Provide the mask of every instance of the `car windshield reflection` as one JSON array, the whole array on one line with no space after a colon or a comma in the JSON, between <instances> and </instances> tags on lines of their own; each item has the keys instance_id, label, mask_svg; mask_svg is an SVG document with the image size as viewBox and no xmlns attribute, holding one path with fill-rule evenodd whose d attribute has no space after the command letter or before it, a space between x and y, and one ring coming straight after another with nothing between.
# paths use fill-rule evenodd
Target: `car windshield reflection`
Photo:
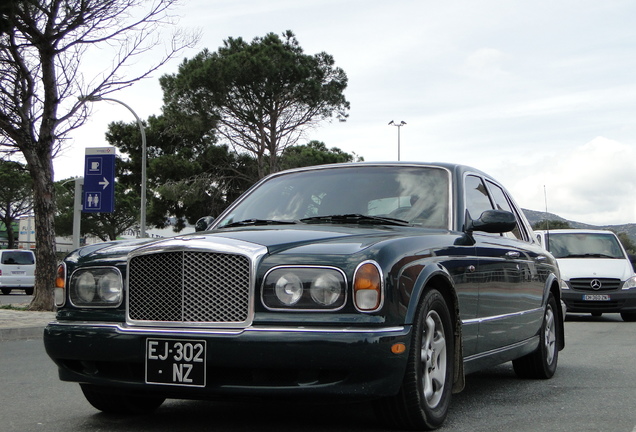
<instances>
[{"instance_id":1,"label":"car windshield reflection","mask_svg":"<svg viewBox=\"0 0 636 432\"><path fill-rule=\"evenodd\" d=\"M271 178L255 189L226 214L216 228L228 227L242 221L310 221L314 223L382 223L394 225L404 224L429 228L448 229L450 220L449 189L449 174L446 170L435 167L383 167L366 166L294 172Z\"/></svg>"}]
</instances>

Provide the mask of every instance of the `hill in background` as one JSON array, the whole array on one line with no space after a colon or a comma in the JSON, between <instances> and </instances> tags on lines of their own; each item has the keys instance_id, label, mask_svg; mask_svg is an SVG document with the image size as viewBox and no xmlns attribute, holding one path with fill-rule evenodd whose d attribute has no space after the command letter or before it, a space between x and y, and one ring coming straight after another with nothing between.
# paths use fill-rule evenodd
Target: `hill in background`
<instances>
[{"instance_id":1,"label":"hill in background","mask_svg":"<svg viewBox=\"0 0 636 432\"><path fill-rule=\"evenodd\" d=\"M522 209L531 225L546 219L551 220L556 220L566 222L573 228L580 229L602 229L615 231L616 233L625 232L633 242L636 242L636 223L617 225L610 225L596 226L568 220L555 214L543 211L537 211L525 209Z\"/></svg>"}]
</instances>

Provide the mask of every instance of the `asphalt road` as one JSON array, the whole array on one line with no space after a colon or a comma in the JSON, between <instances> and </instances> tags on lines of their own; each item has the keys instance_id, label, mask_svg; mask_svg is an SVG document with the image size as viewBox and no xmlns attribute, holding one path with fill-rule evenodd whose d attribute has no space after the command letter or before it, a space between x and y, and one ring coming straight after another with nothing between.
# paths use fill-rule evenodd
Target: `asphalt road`
<instances>
[{"instance_id":1,"label":"asphalt road","mask_svg":"<svg viewBox=\"0 0 636 432\"><path fill-rule=\"evenodd\" d=\"M13 304L17 304L30 303L34 296L30 295L25 295L23 290L15 289L8 295L0 294L0 305Z\"/></svg>"},{"instance_id":2,"label":"asphalt road","mask_svg":"<svg viewBox=\"0 0 636 432\"><path fill-rule=\"evenodd\" d=\"M454 397L448 419L441 431L506 431L593 431L636 432L636 369L633 362L636 357L636 323L623 323L618 315L611 314L596 318L585 316L570 316L566 324L567 348L560 353L559 365L555 378L545 381L522 380L516 379L510 363L467 377L466 390ZM104 415L93 409L84 399L77 384L59 382L54 364L46 357L41 340L0 341L0 430L7 432L37 431L42 432L65 431L164 431L168 432L213 430L219 432L258 431L295 432L301 429L307 431L381 431L368 404L325 403L315 404L273 401L209 402L169 400L152 416L122 417Z\"/></svg>"}]
</instances>

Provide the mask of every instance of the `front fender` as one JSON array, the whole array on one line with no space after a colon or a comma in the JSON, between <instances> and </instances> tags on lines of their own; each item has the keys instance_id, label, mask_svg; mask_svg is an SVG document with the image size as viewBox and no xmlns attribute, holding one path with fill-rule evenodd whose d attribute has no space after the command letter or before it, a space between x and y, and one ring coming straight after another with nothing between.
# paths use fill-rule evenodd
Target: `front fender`
<instances>
[{"instance_id":1,"label":"front fender","mask_svg":"<svg viewBox=\"0 0 636 432\"><path fill-rule=\"evenodd\" d=\"M427 289L435 288L445 297L449 310L453 316L454 326L454 368L453 393L458 393L463 390L465 383L463 352L462 325L459 308L459 302L451 275L446 268L438 263L429 263L415 262L403 267L400 271L397 279L400 292L405 293L409 300L406 306L405 324L412 324L421 298Z\"/></svg>"}]
</instances>

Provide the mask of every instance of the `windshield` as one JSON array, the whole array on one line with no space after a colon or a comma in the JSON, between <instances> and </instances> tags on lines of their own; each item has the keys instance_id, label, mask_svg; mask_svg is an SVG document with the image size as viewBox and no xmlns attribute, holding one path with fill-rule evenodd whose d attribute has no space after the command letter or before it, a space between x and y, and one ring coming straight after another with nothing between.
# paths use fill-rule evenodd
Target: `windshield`
<instances>
[{"instance_id":1,"label":"windshield","mask_svg":"<svg viewBox=\"0 0 636 432\"><path fill-rule=\"evenodd\" d=\"M595 233L557 233L559 234L548 233L547 240L548 248L555 258L616 258L623 259L624 255L617 238L613 234Z\"/></svg>"},{"instance_id":2,"label":"windshield","mask_svg":"<svg viewBox=\"0 0 636 432\"><path fill-rule=\"evenodd\" d=\"M294 221L325 216L355 215L392 218L406 221L414 225L432 228L449 228L449 174L446 170L430 167L404 167L352 166L291 173L271 178L254 190L247 196L220 221L216 228L247 220L280 221Z\"/></svg>"}]
</instances>

